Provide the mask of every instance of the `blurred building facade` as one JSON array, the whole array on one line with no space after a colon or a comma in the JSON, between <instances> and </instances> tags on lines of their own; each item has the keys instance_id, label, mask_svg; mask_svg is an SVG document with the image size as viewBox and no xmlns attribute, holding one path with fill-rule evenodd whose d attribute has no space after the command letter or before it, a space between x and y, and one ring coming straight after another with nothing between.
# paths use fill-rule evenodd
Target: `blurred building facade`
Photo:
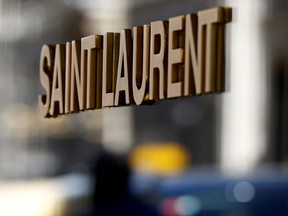
<instances>
[{"instance_id":1,"label":"blurred building facade","mask_svg":"<svg viewBox=\"0 0 288 216\"><path fill-rule=\"evenodd\" d=\"M0 26L0 86L1 90L0 115L0 179L18 179L34 177L58 175L86 163L102 148L126 154L137 145L148 143L160 144L172 142L181 144L188 152L192 159L191 165L221 166L225 169L236 169L240 166L249 169L263 162L284 162L287 158L287 68L286 36L285 23L288 7L286 1L248 1L210 0L206 1L190 0L167 0L131 1L102 0L92 1L54 0L50 1L18 0L8 1L2 0L0 6L1 13ZM166 20L171 17L184 14L193 13L217 6L228 6L233 8L233 21L226 26L226 92L222 94L188 98L166 101L150 106L116 108L91 111L47 120L40 119L37 114L37 97L43 91L39 83L39 56L42 45L63 43L92 34L102 34L149 23L158 20Z\"/></svg>"},{"instance_id":2,"label":"blurred building facade","mask_svg":"<svg viewBox=\"0 0 288 216\"><path fill-rule=\"evenodd\" d=\"M242 174L267 164L276 164L276 169L288 164L288 53L287 31L288 5L287 0L112 0L0 0L0 201L0 216L21 215L27 210L29 216L43 215L43 208L48 215L78 215L83 215L87 207L87 202L81 202L85 196L91 192L91 183L86 174L90 164L103 150L121 155L129 159L135 172L135 187L140 191L155 192L154 188L179 195L179 188L186 192L201 184L206 191L207 182L215 187L214 177L219 177L221 185L225 180L218 173L210 172L200 179L201 175L182 172L184 179L179 177L182 170L200 170L204 167L217 168L230 174ZM226 72L226 89L224 93L162 101L149 105L99 109L47 119L40 118L38 114L38 95L44 93L39 81L39 58L42 45L64 43L94 34L103 34L107 32L119 32L123 29L139 26L158 20L166 20L175 16L193 13L218 6L231 7L233 12L232 22L227 24L225 34ZM268 178L260 174L258 181L266 179L285 185L287 175L281 179L268 173ZM225 186L225 181L216 195L223 194L223 200L227 203L224 193L234 190L238 184ZM164 181L161 189L154 177L158 174L161 182L163 176L172 176L170 184ZM253 183L240 182L240 195L244 191L242 187L255 190ZM209 204L214 205L210 200L212 196L204 191ZM168 197L168 209L176 199ZM188 198L199 204L198 200L190 194ZM287 186L285 190L281 191L285 201ZM273 199L279 199L279 195L275 193ZM193 178L201 182L191 182ZM150 196L149 201L156 203ZM137 175L142 172L149 175Z\"/></svg>"}]
</instances>

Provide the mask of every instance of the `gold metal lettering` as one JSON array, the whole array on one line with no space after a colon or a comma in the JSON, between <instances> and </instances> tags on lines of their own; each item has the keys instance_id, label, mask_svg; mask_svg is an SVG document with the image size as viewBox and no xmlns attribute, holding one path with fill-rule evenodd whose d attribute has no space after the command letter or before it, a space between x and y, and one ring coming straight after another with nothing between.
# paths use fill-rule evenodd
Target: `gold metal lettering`
<instances>
[{"instance_id":1,"label":"gold metal lettering","mask_svg":"<svg viewBox=\"0 0 288 216\"><path fill-rule=\"evenodd\" d=\"M96 109L98 109L102 108L102 83L103 65L103 36L97 36L96 41L96 48L97 46L96 55L96 93ZM98 46L99 44L99 48Z\"/></svg>"},{"instance_id":2,"label":"gold metal lettering","mask_svg":"<svg viewBox=\"0 0 288 216\"><path fill-rule=\"evenodd\" d=\"M66 45L66 56L65 79L65 112L66 114L70 112L71 112L70 107L71 88L71 43L67 42Z\"/></svg>"},{"instance_id":3,"label":"gold metal lettering","mask_svg":"<svg viewBox=\"0 0 288 216\"><path fill-rule=\"evenodd\" d=\"M150 36L150 25L145 25L142 27L134 27L133 30L133 63L132 78L132 82L133 94L134 100L137 105L141 105L144 99L149 70L149 66Z\"/></svg>"},{"instance_id":4,"label":"gold metal lettering","mask_svg":"<svg viewBox=\"0 0 288 216\"><path fill-rule=\"evenodd\" d=\"M93 109L103 107L101 106L102 98L102 91L97 91L97 89L99 89L98 85L100 85L100 89L101 89L102 71L96 70L97 64L101 64L103 63L97 61L96 55L97 49L101 49L102 47L102 36L96 35L86 37L81 39L81 51L82 49L81 58L81 71L84 71L87 75L87 81L86 104L86 109ZM98 104L95 104L97 100Z\"/></svg>"},{"instance_id":5,"label":"gold metal lettering","mask_svg":"<svg viewBox=\"0 0 288 216\"><path fill-rule=\"evenodd\" d=\"M86 100L86 75L85 71L81 71L79 66L80 60L81 42L77 40L78 41L72 41L72 52L71 73L71 93L70 104L70 108L72 112L76 112L80 110L84 110L85 106L84 107Z\"/></svg>"},{"instance_id":6,"label":"gold metal lettering","mask_svg":"<svg viewBox=\"0 0 288 216\"><path fill-rule=\"evenodd\" d=\"M39 95L38 98L38 103L40 115L43 117L49 117L50 96L50 91L51 87L53 67L54 51L55 47L53 46L47 45L43 45L41 50L40 59L39 69L40 81L41 85L42 85L46 92L46 95Z\"/></svg>"},{"instance_id":7,"label":"gold metal lettering","mask_svg":"<svg viewBox=\"0 0 288 216\"><path fill-rule=\"evenodd\" d=\"M64 112L64 91L63 91L65 87L64 84L65 84L64 80L65 76L65 45L56 44L55 56L54 65L53 80L51 98L51 116L56 116L59 114L63 114Z\"/></svg>"},{"instance_id":8,"label":"gold metal lettering","mask_svg":"<svg viewBox=\"0 0 288 216\"><path fill-rule=\"evenodd\" d=\"M225 75L224 71L225 69L224 65L225 55L225 25L226 23L231 21L232 19L232 9L230 8L224 8L224 21L220 23L218 23L217 36L216 35L217 39L217 51L216 58L217 70L216 75L217 73L216 88L216 92L223 92L225 89Z\"/></svg>"},{"instance_id":9,"label":"gold metal lettering","mask_svg":"<svg viewBox=\"0 0 288 216\"><path fill-rule=\"evenodd\" d=\"M184 91L183 86L184 88L183 81L184 83L183 71L184 53L184 39L183 41L184 33L184 28L185 22L184 16L177 16L179 17L170 18L169 21L169 28L168 51L168 70L167 93L167 97L169 98L178 97L182 96Z\"/></svg>"},{"instance_id":10,"label":"gold metal lettering","mask_svg":"<svg viewBox=\"0 0 288 216\"><path fill-rule=\"evenodd\" d=\"M167 81L167 71L165 59L167 50L167 21L156 21L151 23L151 37L150 56L150 60L149 83L149 100L158 99L163 99L166 97Z\"/></svg>"},{"instance_id":11,"label":"gold metal lettering","mask_svg":"<svg viewBox=\"0 0 288 216\"><path fill-rule=\"evenodd\" d=\"M120 44L119 57L118 68L116 85L115 94L115 98L114 105L117 106L120 104L122 105L127 104L133 103L133 97L134 96L130 97L132 88L131 87L132 81L131 83L132 75L131 71L132 61L132 33L131 29L126 29L121 31ZM124 99L125 96L125 101Z\"/></svg>"},{"instance_id":12,"label":"gold metal lettering","mask_svg":"<svg viewBox=\"0 0 288 216\"><path fill-rule=\"evenodd\" d=\"M199 69L198 63L197 52L197 15L193 14L188 14L190 15L186 15L185 24L185 60L184 81L184 95L186 96L196 94L201 94L202 92L202 87L203 85L202 80L202 75Z\"/></svg>"},{"instance_id":13,"label":"gold metal lettering","mask_svg":"<svg viewBox=\"0 0 288 216\"><path fill-rule=\"evenodd\" d=\"M54 46L44 45L41 50L39 71L41 84L45 91L44 95L39 95L38 104L41 116L46 117L55 116L59 114L75 112L82 110L131 104L135 103L139 105L156 100L224 91L225 87L224 61L225 57L225 23L232 21L232 9L220 7L198 12L198 14L191 14L171 18L167 21L155 21L150 24L130 29L123 30L119 33L107 33L103 35L94 35L83 38L79 41L68 42L64 45L56 45L56 54Z\"/></svg>"},{"instance_id":14,"label":"gold metal lettering","mask_svg":"<svg viewBox=\"0 0 288 216\"><path fill-rule=\"evenodd\" d=\"M106 33L104 36L103 45L104 43L103 52L103 66L102 81L103 79L102 86L102 107L105 107L114 106L114 94L116 82L116 79L118 63L119 52L120 34L118 33Z\"/></svg>"},{"instance_id":15,"label":"gold metal lettering","mask_svg":"<svg viewBox=\"0 0 288 216\"><path fill-rule=\"evenodd\" d=\"M207 10L198 12L198 48L199 68L200 72L204 74L205 82L205 86L204 91L207 93L216 91L217 78L216 51L217 45L216 47L217 39L217 32L218 24L224 21L224 8L215 8Z\"/></svg>"}]
</instances>

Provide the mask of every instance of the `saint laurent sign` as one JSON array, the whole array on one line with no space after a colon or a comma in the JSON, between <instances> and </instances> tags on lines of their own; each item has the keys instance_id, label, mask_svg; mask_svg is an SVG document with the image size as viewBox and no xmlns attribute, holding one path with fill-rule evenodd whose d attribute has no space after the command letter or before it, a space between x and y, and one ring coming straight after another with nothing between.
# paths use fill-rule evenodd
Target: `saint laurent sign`
<instances>
[{"instance_id":1,"label":"saint laurent sign","mask_svg":"<svg viewBox=\"0 0 288 216\"><path fill-rule=\"evenodd\" d=\"M139 105L152 103L152 101L166 99L210 93L224 92L224 40L225 24L231 21L231 9L219 7L192 14L184 15L171 18L167 21L155 21L146 25L123 30L119 33L107 33L103 35L93 35L64 44L50 45L43 45L40 58L40 81L46 93L39 96L39 106L41 117L55 117L59 115L92 109L99 109L105 107L114 107L133 104Z\"/></svg>"}]
</instances>

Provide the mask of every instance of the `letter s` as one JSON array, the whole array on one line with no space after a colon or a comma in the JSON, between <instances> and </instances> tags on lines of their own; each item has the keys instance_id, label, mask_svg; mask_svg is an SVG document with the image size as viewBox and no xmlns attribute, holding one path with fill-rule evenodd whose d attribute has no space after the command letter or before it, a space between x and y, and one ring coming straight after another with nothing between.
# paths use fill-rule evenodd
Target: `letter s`
<instances>
[{"instance_id":1,"label":"letter s","mask_svg":"<svg viewBox=\"0 0 288 216\"><path fill-rule=\"evenodd\" d=\"M50 116L49 111L51 95L50 96L52 82L53 70L53 62L55 51L55 46L43 45L42 48L40 58L39 72L41 85L43 86L47 94L43 95L39 95L38 100L39 109L41 117L48 117Z\"/></svg>"}]
</instances>

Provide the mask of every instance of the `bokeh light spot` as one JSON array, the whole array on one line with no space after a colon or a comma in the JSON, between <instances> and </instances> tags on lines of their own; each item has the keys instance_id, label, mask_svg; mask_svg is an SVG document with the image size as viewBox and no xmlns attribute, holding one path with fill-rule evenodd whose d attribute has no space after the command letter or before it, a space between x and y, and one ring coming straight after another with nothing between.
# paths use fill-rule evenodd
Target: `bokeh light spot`
<instances>
[{"instance_id":1,"label":"bokeh light spot","mask_svg":"<svg viewBox=\"0 0 288 216\"><path fill-rule=\"evenodd\" d=\"M240 202L248 202L252 200L254 198L255 194L255 190L254 186L250 183L245 181L243 181L236 184L233 190L233 194L236 200Z\"/></svg>"}]
</instances>

